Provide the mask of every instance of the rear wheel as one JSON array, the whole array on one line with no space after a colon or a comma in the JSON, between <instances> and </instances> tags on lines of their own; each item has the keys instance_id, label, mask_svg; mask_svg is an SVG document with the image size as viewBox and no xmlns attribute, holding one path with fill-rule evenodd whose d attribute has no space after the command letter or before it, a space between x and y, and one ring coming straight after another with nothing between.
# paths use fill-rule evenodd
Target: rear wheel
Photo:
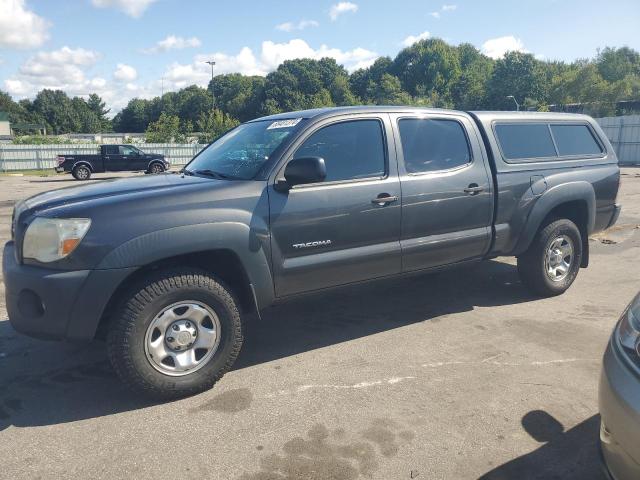
<instances>
[{"instance_id":1,"label":"rear wheel","mask_svg":"<svg viewBox=\"0 0 640 480\"><path fill-rule=\"evenodd\" d=\"M538 293L544 296L552 296L561 294L569 288L577 276L582 260L582 239L578 227L571 221L567 219L560 219L547 223L536 235L529 249L522 255L518 257L518 270L523 283Z\"/></svg>"},{"instance_id":2,"label":"rear wheel","mask_svg":"<svg viewBox=\"0 0 640 480\"><path fill-rule=\"evenodd\" d=\"M107 341L109 357L116 371L123 381L133 388L158 399L178 398L207 390L228 371L237 357L243 341L240 314L233 296L222 284L206 272L189 269L180 269L156 273L140 282L124 300L110 327Z\"/></svg>"},{"instance_id":3,"label":"rear wheel","mask_svg":"<svg viewBox=\"0 0 640 480\"><path fill-rule=\"evenodd\" d=\"M149 171L152 174L157 174L161 173L165 171L165 167L161 163L155 162L157 163L154 163L150 166Z\"/></svg>"},{"instance_id":4,"label":"rear wheel","mask_svg":"<svg viewBox=\"0 0 640 480\"><path fill-rule=\"evenodd\" d=\"M87 166L83 165L79 165L75 167L74 167L72 171L72 174L75 179L80 180L88 180L91 176L91 171Z\"/></svg>"}]
</instances>

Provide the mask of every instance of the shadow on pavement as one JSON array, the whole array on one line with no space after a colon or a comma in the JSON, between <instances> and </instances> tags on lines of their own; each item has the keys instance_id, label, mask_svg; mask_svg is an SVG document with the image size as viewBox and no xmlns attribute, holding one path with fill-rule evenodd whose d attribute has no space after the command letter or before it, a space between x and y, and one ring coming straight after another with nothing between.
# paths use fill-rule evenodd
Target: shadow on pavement
<instances>
[{"instance_id":1,"label":"shadow on pavement","mask_svg":"<svg viewBox=\"0 0 640 480\"><path fill-rule=\"evenodd\" d=\"M597 442L599 437L599 416L595 415L566 431L560 422L543 410L535 410L526 414L522 419L522 426L528 434L543 445L532 452L507 462L484 475L478 480L550 480L554 479L573 480L606 480L600 466Z\"/></svg>"},{"instance_id":2,"label":"shadow on pavement","mask_svg":"<svg viewBox=\"0 0 640 480\"><path fill-rule=\"evenodd\" d=\"M520 283L514 265L491 261L433 274L390 280L346 288L295 300L266 310L261 321L252 316L247 321L244 346L235 366L235 370L424 321L446 321L442 315L471 311L477 306L498 306L535 300ZM153 404L132 393L120 383L108 362L104 343L97 341L87 345L39 341L18 335L6 321L0 323L0 431L11 425L22 427L56 424L103 416L146 407Z\"/></svg>"}]
</instances>

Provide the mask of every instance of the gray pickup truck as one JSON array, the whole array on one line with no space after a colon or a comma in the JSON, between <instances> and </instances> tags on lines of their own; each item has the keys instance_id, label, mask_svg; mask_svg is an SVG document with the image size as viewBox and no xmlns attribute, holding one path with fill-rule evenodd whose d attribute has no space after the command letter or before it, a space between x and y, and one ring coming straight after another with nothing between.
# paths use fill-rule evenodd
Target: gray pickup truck
<instances>
[{"instance_id":1,"label":"gray pickup truck","mask_svg":"<svg viewBox=\"0 0 640 480\"><path fill-rule=\"evenodd\" d=\"M242 346L242 316L295 296L347 284L433 270L499 256L516 256L522 282L542 296L563 294L589 260L589 235L613 225L621 209L616 203L620 174L615 153L599 126L587 115L502 112L465 112L398 107L345 107L294 112L265 117L242 124L203 150L181 172L112 181L44 193L17 203L12 222L12 240L4 246L3 267L8 315L16 330L32 336L57 339L88 340L105 334L111 362L124 382L157 398L179 397L208 389L231 367Z\"/></svg>"}]
</instances>

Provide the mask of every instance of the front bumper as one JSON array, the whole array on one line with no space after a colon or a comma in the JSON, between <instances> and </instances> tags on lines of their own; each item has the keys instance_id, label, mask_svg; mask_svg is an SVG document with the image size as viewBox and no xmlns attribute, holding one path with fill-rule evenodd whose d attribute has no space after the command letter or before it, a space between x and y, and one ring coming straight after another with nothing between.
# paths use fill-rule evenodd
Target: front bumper
<instances>
[{"instance_id":1,"label":"front bumper","mask_svg":"<svg viewBox=\"0 0 640 480\"><path fill-rule=\"evenodd\" d=\"M617 480L640 479L640 378L618 347L615 343L617 339L613 336L604 355L599 391L599 404L602 424L600 433L602 454L606 469L611 477Z\"/></svg>"},{"instance_id":2,"label":"front bumper","mask_svg":"<svg viewBox=\"0 0 640 480\"><path fill-rule=\"evenodd\" d=\"M39 338L54 339L88 340L93 338L107 303L119 285L135 268L100 270L63 271L20 264L16 259L14 242L7 242L3 252L3 270L6 306L11 324L18 332Z\"/></svg>"}]
</instances>

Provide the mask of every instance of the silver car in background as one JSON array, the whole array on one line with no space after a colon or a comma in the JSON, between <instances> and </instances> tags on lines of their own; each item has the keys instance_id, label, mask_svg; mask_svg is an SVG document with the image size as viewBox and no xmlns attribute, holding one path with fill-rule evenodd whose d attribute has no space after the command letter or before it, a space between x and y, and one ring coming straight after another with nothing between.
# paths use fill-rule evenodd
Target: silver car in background
<instances>
[{"instance_id":1,"label":"silver car in background","mask_svg":"<svg viewBox=\"0 0 640 480\"><path fill-rule=\"evenodd\" d=\"M600 442L604 466L610 478L621 480L640 479L640 295L639 293L624 311L612 335L604 356L599 389L599 405L601 417Z\"/></svg>"}]
</instances>

